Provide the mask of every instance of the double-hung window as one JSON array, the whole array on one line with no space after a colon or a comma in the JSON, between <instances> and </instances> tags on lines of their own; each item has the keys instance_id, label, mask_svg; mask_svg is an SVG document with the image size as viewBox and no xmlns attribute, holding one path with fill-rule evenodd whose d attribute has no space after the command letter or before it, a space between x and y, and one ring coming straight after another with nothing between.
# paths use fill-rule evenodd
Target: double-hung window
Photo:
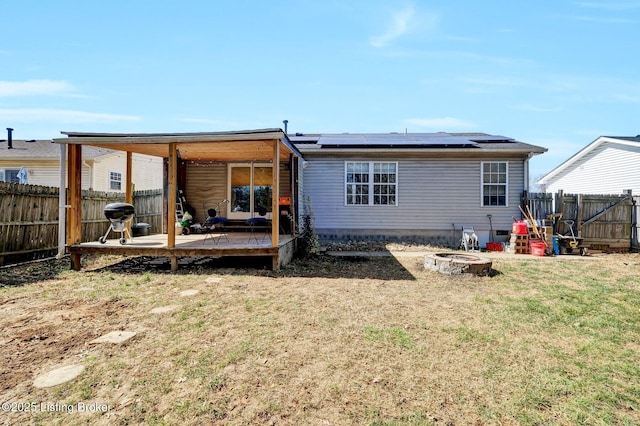
<instances>
[{"instance_id":1,"label":"double-hung window","mask_svg":"<svg viewBox=\"0 0 640 426\"><path fill-rule=\"evenodd\" d=\"M0 181L8 182L19 183L19 177L18 179L19 169L3 169L5 170L0 169Z\"/></svg>"},{"instance_id":2,"label":"double-hung window","mask_svg":"<svg viewBox=\"0 0 640 426\"><path fill-rule=\"evenodd\" d=\"M481 177L482 185L482 206L507 206L508 182L508 162L482 162L481 165L482 173Z\"/></svg>"},{"instance_id":3,"label":"double-hung window","mask_svg":"<svg viewBox=\"0 0 640 426\"><path fill-rule=\"evenodd\" d=\"M122 174L118 172L111 172L109 173L110 177L110 190L119 191L123 190L122 189Z\"/></svg>"},{"instance_id":4,"label":"double-hung window","mask_svg":"<svg viewBox=\"0 0 640 426\"><path fill-rule=\"evenodd\" d=\"M346 205L397 205L397 162L345 162L345 201Z\"/></svg>"}]
</instances>

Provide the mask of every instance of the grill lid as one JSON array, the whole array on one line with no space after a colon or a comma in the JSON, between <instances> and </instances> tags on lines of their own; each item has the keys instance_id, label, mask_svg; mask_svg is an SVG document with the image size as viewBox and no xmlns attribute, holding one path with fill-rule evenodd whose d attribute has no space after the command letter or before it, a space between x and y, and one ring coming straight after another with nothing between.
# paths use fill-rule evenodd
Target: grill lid
<instances>
[{"instance_id":1,"label":"grill lid","mask_svg":"<svg viewBox=\"0 0 640 426\"><path fill-rule=\"evenodd\" d=\"M106 205L103 211L106 218L110 220L119 220L123 221L130 220L133 216L135 212L133 204L117 202L119 203L111 203Z\"/></svg>"}]
</instances>

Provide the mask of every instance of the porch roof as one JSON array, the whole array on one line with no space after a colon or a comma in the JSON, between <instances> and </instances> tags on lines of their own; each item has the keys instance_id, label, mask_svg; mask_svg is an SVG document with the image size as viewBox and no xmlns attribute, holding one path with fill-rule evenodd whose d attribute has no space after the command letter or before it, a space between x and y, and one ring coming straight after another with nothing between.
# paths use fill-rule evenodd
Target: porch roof
<instances>
[{"instance_id":1,"label":"porch roof","mask_svg":"<svg viewBox=\"0 0 640 426\"><path fill-rule=\"evenodd\" d=\"M68 137L54 139L54 143L69 144L77 144L144 154L166 158L169 156L169 144L176 143L180 159L190 161L271 161L273 156L272 141L277 140L280 144L280 161L286 161L292 154L302 159L302 155L280 128L239 131L188 133L101 133L60 132Z\"/></svg>"}]
</instances>

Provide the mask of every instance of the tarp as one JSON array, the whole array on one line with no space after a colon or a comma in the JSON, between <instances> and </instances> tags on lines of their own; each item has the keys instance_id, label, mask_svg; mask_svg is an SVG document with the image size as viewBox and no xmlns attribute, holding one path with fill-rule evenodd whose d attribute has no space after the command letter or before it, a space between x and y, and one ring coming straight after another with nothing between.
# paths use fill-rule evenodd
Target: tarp
<instances>
[{"instance_id":1,"label":"tarp","mask_svg":"<svg viewBox=\"0 0 640 426\"><path fill-rule=\"evenodd\" d=\"M29 173L26 167L22 166L19 171L17 175L18 181L18 183L22 184L26 184L28 183Z\"/></svg>"}]
</instances>

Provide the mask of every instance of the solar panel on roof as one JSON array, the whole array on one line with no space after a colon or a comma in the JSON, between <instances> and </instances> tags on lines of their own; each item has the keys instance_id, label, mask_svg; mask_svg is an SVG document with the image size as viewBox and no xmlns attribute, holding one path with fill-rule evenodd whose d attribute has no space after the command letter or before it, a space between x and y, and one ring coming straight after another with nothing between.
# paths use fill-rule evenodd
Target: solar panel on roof
<instances>
[{"instance_id":1,"label":"solar panel on roof","mask_svg":"<svg viewBox=\"0 0 640 426\"><path fill-rule=\"evenodd\" d=\"M407 147L416 146L474 146L478 144L466 137L454 136L444 133L425 133L423 134L352 134L330 135L322 135L319 139L317 143L322 146L403 146Z\"/></svg>"},{"instance_id":2,"label":"solar panel on roof","mask_svg":"<svg viewBox=\"0 0 640 426\"><path fill-rule=\"evenodd\" d=\"M477 142L512 142L515 140L514 139L502 136L492 135L483 135L479 136L473 136L469 138L471 140Z\"/></svg>"}]
</instances>

